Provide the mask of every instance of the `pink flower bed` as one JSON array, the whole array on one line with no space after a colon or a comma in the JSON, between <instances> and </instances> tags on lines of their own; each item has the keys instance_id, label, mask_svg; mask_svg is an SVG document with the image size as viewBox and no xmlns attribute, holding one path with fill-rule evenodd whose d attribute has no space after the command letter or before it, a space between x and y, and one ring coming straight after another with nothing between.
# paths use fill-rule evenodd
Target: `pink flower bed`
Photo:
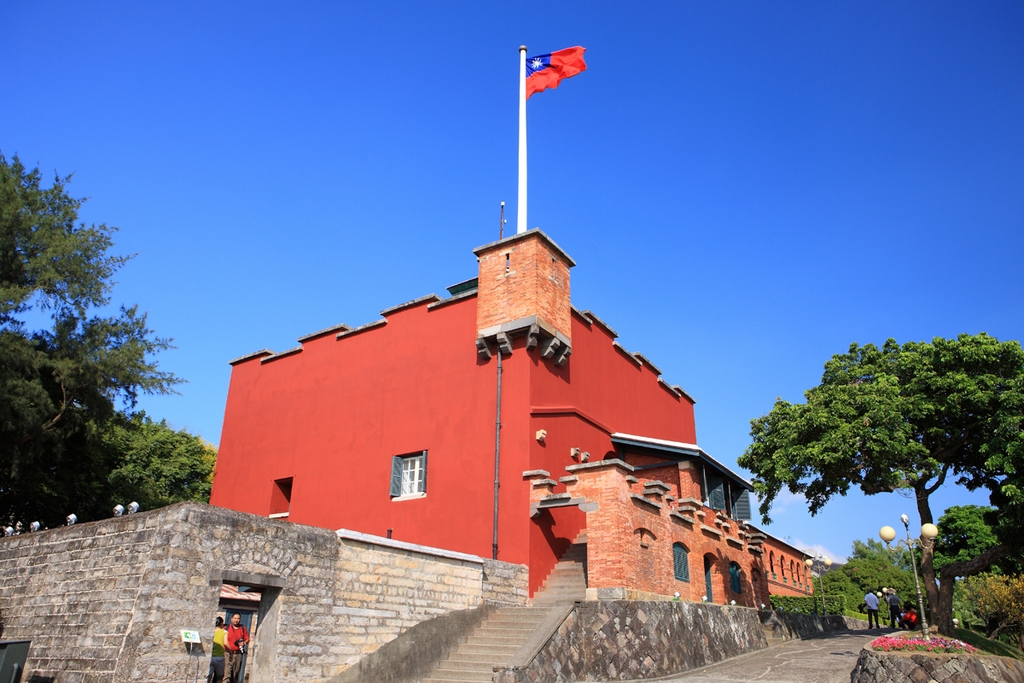
<instances>
[{"instance_id":1,"label":"pink flower bed","mask_svg":"<svg viewBox=\"0 0 1024 683\"><path fill-rule=\"evenodd\" d=\"M962 653L973 654L977 652L977 648L960 640L938 637L933 637L929 641L920 636L906 637L881 636L872 641L870 645L873 650L889 652L900 651L916 651L940 653Z\"/></svg>"}]
</instances>

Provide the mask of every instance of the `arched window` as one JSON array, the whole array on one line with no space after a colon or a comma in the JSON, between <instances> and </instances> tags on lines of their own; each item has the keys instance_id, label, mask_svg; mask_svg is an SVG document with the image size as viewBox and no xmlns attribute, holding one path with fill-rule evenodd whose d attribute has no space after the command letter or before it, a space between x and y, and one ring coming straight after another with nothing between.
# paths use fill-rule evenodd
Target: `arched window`
<instances>
[{"instance_id":1,"label":"arched window","mask_svg":"<svg viewBox=\"0 0 1024 683\"><path fill-rule=\"evenodd\" d=\"M775 559L773 551L770 551L770 570L771 578L776 578Z\"/></svg>"},{"instance_id":2,"label":"arched window","mask_svg":"<svg viewBox=\"0 0 1024 683\"><path fill-rule=\"evenodd\" d=\"M674 575L677 580L689 582L690 578L688 551L682 543L673 543Z\"/></svg>"},{"instance_id":3,"label":"arched window","mask_svg":"<svg viewBox=\"0 0 1024 683\"><path fill-rule=\"evenodd\" d=\"M740 577L740 568L738 564L732 561L729 565L730 587L732 592L738 594L742 593L742 587Z\"/></svg>"},{"instance_id":4,"label":"arched window","mask_svg":"<svg viewBox=\"0 0 1024 683\"><path fill-rule=\"evenodd\" d=\"M780 570L781 576L784 582L786 579L786 561L784 555L780 555Z\"/></svg>"},{"instance_id":5,"label":"arched window","mask_svg":"<svg viewBox=\"0 0 1024 683\"><path fill-rule=\"evenodd\" d=\"M791 578L794 578L794 568L794 564L793 560L790 560L789 564L790 574ZM795 579L794 579L794 583L795 583Z\"/></svg>"}]
</instances>

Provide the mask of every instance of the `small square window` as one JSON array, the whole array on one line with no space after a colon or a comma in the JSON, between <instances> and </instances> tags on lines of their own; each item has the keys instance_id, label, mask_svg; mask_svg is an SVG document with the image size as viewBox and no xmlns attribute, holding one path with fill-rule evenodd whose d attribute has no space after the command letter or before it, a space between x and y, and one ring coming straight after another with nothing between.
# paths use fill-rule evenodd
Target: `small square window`
<instances>
[{"instance_id":1,"label":"small square window","mask_svg":"<svg viewBox=\"0 0 1024 683\"><path fill-rule=\"evenodd\" d=\"M275 480L271 495L270 514L271 518L288 518L290 510L290 503L293 479L289 477L290 478Z\"/></svg>"},{"instance_id":2,"label":"small square window","mask_svg":"<svg viewBox=\"0 0 1024 683\"><path fill-rule=\"evenodd\" d=\"M390 487L390 495L394 498L425 494L426 488L427 451L393 457Z\"/></svg>"}]
</instances>

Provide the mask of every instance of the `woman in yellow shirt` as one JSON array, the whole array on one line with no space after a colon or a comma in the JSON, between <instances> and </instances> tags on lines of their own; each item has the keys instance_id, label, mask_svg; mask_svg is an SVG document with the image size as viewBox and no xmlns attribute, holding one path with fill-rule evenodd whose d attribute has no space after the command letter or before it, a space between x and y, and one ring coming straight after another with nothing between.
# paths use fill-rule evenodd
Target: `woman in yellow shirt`
<instances>
[{"instance_id":1,"label":"woman in yellow shirt","mask_svg":"<svg viewBox=\"0 0 1024 683\"><path fill-rule=\"evenodd\" d=\"M211 653L211 659L209 671L207 679L207 683L221 683L224 677L225 663L225 647L227 631L224 627L224 621L222 617L218 616L215 621L215 628Z\"/></svg>"}]
</instances>

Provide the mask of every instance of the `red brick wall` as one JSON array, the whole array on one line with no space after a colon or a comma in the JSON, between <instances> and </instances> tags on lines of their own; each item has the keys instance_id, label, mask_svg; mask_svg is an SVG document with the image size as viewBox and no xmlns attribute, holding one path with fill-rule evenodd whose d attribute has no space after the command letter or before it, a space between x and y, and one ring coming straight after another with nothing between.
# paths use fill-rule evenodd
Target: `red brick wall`
<instances>
[{"instance_id":1,"label":"red brick wall","mask_svg":"<svg viewBox=\"0 0 1024 683\"><path fill-rule=\"evenodd\" d=\"M771 593L778 595L810 595L814 592L807 569L802 563L804 558L798 550L776 539L769 537L764 546L764 566Z\"/></svg>"},{"instance_id":2,"label":"red brick wall","mask_svg":"<svg viewBox=\"0 0 1024 683\"><path fill-rule=\"evenodd\" d=\"M532 369L530 383L531 427L526 437L530 450L530 469L548 470L555 481L569 473L563 468L580 463L569 456L573 448L588 452L593 461L615 456L616 448L609 435L616 431L690 443L696 443L693 404L659 384L657 374L646 364L640 366L613 346L614 337L606 328L574 313L572 317L573 331L573 353L568 363L559 367L538 358L536 350L531 352ZM567 546L587 524L586 515L573 506L552 511L532 520L530 547L531 595L543 582ZM536 431L546 430L546 439L542 442L535 440ZM553 492L566 492L564 485L559 484Z\"/></svg>"},{"instance_id":3,"label":"red brick wall","mask_svg":"<svg viewBox=\"0 0 1024 683\"><path fill-rule=\"evenodd\" d=\"M520 238L511 238L498 243L478 253L479 269L478 282L477 329L481 330L496 325L536 314L571 340L571 316L569 264L540 232L530 231Z\"/></svg>"},{"instance_id":4,"label":"red brick wall","mask_svg":"<svg viewBox=\"0 0 1024 683\"><path fill-rule=\"evenodd\" d=\"M598 503L598 510L587 513L588 588L621 588L669 596L679 591L681 599L699 602L705 595L705 556L711 559L713 602L753 606L768 602L767 588L758 552L742 539L739 521L718 518L716 511L700 506L691 516L692 524L669 515L678 504L680 474L685 484L690 471L673 468L660 468L631 473L626 467L610 465L573 471L580 479L566 486L567 493ZM690 582L676 580L673 546L681 542L689 552ZM642 497L645 481L660 480L671 487L666 497L648 496L644 499L663 507L658 508L636 500L631 494ZM741 591L733 594L729 584L729 562L739 564ZM716 531L701 530L702 524ZM628 476L635 476L635 483L628 480Z\"/></svg>"},{"instance_id":5,"label":"red brick wall","mask_svg":"<svg viewBox=\"0 0 1024 683\"><path fill-rule=\"evenodd\" d=\"M720 512L684 499L700 499L693 469L680 469L678 465L633 472L625 466L602 462L593 467L569 468L579 479L566 485L566 492L598 504L598 509L587 514L588 588L621 588L669 596L679 591L681 599L700 602L706 595L704 559L711 562L712 601L722 604L731 603L753 607L768 603L768 593L804 595L803 566L798 574L798 583L766 581L763 554L769 552L769 543L777 559L785 549L788 578L790 559L795 567L801 558L797 551L771 537L761 547L752 536L758 531L748 524L727 518ZM690 581L675 579L673 546L681 542L688 551ZM730 562L740 567L741 590L737 593L732 591L729 573ZM665 495L643 494L645 484L660 481L670 488ZM677 511L693 520L690 524L668 513Z\"/></svg>"}]
</instances>

